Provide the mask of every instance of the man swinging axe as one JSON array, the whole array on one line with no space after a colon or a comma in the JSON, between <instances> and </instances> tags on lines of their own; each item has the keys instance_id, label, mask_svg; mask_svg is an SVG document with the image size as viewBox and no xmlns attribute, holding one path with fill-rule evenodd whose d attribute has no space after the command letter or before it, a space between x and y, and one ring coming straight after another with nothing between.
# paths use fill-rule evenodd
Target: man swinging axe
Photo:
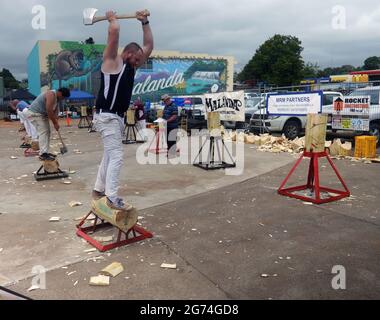
<instances>
[{"instance_id":1,"label":"man swinging axe","mask_svg":"<svg viewBox=\"0 0 380 320\"><path fill-rule=\"evenodd\" d=\"M107 46L103 55L103 61L101 69L101 84L97 100L96 109L96 115L94 123L94 129L101 133L104 149L104 155L99 169L95 187L92 194L93 200L98 200L105 196L107 197L107 205L112 209L130 211L133 207L129 204L125 202L118 196L119 180L120 173L123 162L123 148L122 139L124 131L124 114L128 110L131 100L136 69L143 65L150 55L153 49L153 38L148 19L149 12L143 11L136 12L136 18L142 23L143 35L143 47L134 42L127 45L121 54L118 54L120 26L115 12L110 11L105 14L109 22Z\"/></svg>"},{"instance_id":2,"label":"man swinging axe","mask_svg":"<svg viewBox=\"0 0 380 320\"><path fill-rule=\"evenodd\" d=\"M39 95L32 103L25 113L25 115L35 127L37 131L40 149L40 161L51 161L55 160L55 156L49 152L51 131L49 120L53 123L55 129L58 133L60 129L58 121L58 113L59 111L58 102L70 97L70 90L66 88L61 88L57 90L49 90Z\"/></svg>"}]
</instances>

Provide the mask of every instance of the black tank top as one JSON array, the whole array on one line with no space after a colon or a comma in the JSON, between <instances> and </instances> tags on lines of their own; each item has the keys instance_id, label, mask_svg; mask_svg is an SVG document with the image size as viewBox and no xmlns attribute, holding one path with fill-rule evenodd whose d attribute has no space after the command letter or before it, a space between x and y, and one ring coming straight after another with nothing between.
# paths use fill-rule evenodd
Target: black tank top
<instances>
[{"instance_id":1,"label":"black tank top","mask_svg":"<svg viewBox=\"0 0 380 320\"><path fill-rule=\"evenodd\" d=\"M120 73L116 74L106 74L101 71L101 84L96 104L96 108L97 112L101 111L117 114L121 117L124 117L125 112L128 110L131 100L134 82L135 74L135 68L131 67L128 63L124 63L123 67Z\"/></svg>"}]
</instances>

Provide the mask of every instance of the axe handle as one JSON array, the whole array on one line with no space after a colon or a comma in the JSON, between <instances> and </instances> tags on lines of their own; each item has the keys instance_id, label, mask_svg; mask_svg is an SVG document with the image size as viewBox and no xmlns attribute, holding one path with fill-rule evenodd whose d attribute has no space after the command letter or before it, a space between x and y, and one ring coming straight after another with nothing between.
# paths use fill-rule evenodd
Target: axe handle
<instances>
[{"instance_id":1,"label":"axe handle","mask_svg":"<svg viewBox=\"0 0 380 320\"><path fill-rule=\"evenodd\" d=\"M60 133L61 132L57 131L59 138L64 148L66 148L66 147L65 143L64 143Z\"/></svg>"},{"instance_id":2,"label":"axe handle","mask_svg":"<svg viewBox=\"0 0 380 320\"><path fill-rule=\"evenodd\" d=\"M133 19L137 18L137 15L135 14L123 14L115 16L117 17L115 18L119 19ZM104 21L108 20L106 16L99 16L101 17L96 17L93 19L93 23L98 23L96 22ZM147 18L149 15L150 17L150 13L148 10L146 13Z\"/></svg>"}]
</instances>

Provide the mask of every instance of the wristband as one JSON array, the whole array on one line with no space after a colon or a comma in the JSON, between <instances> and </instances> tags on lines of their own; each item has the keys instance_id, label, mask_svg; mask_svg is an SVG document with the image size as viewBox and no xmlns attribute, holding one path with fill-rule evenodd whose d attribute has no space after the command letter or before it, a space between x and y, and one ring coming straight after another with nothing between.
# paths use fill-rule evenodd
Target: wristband
<instances>
[{"instance_id":1,"label":"wristband","mask_svg":"<svg viewBox=\"0 0 380 320\"><path fill-rule=\"evenodd\" d=\"M143 27L144 26L149 24L149 21L145 21L147 22L142 22Z\"/></svg>"}]
</instances>

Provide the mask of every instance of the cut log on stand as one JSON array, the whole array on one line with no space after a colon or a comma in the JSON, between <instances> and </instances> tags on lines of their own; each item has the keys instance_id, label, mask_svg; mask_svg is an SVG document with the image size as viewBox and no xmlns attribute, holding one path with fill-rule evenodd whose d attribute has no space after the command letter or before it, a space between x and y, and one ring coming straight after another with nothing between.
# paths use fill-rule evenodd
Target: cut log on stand
<instances>
[{"instance_id":1,"label":"cut log on stand","mask_svg":"<svg viewBox=\"0 0 380 320\"><path fill-rule=\"evenodd\" d=\"M52 174L54 173L58 173L59 171L59 164L57 160L52 160L54 161L43 161L43 165L45 172Z\"/></svg>"},{"instance_id":2,"label":"cut log on stand","mask_svg":"<svg viewBox=\"0 0 380 320\"><path fill-rule=\"evenodd\" d=\"M307 119L306 131L305 140L305 148L306 152L320 153L325 151L326 134L327 128L327 115L315 114L308 114Z\"/></svg>"},{"instance_id":3,"label":"cut log on stand","mask_svg":"<svg viewBox=\"0 0 380 320\"><path fill-rule=\"evenodd\" d=\"M110 223L115 226L126 232L131 229L137 224L138 220L138 213L136 209L133 209L129 211L117 210L112 209L107 205L107 201L106 197L101 198L103 199L97 200L92 201L92 209L96 215Z\"/></svg>"}]
</instances>

